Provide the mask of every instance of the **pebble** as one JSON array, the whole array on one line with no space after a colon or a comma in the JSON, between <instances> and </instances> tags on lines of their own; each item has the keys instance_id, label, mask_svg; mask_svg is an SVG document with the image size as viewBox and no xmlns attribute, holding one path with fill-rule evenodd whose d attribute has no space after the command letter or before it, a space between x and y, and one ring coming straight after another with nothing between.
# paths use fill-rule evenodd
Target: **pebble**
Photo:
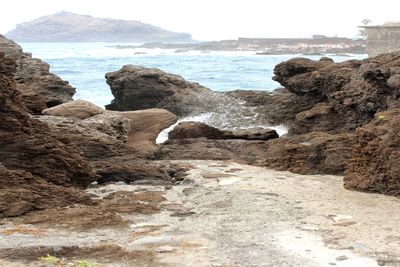
<instances>
[{"instance_id":1,"label":"pebble","mask_svg":"<svg viewBox=\"0 0 400 267\"><path fill-rule=\"evenodd\" d=\"M155 249L156 252L161 253L170 253L176 250L175 249L175 248L171 246L167 246L169 245L165 246L161 246Z\"/></svg>"},{"instance_id":2,"label":"pebble","mask_svg":"<svg viewBox=\"0 0 400 267\"><path fill-rule=\"evenodd\" d=\"M340 256L339 256L335 259L338 261L343 261L348 259L348 257L344 255Z\"/></svg>"}]
</instances>

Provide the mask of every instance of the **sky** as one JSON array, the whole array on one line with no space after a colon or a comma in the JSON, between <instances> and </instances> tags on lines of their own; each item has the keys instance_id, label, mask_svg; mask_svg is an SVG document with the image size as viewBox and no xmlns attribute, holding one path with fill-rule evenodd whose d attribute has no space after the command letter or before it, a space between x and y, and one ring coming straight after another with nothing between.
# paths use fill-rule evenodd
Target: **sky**
<instances>
[{"instance_id":1,"label":"sky","mask_svg":"<svg viewBox=\"0 0 400 267\"><path fill-rule=\"evenodd\" d=\"M99 0L11 0L2 4L2 13L0 17L0 33L5 33L15 28L16 24L61 11L67 11L97 17L136 20L155 25L171 31L191 33L194 39L204 41L211 40L234 39L242 37L310 37L314 34L321 34L329 36L356 37L358 33L358 27L363 19L370 19L373 24L380 24L387 21L400 21L400 0L328 0L218 0L109 0L105 1Z\"/></svg>"}]
</instances>

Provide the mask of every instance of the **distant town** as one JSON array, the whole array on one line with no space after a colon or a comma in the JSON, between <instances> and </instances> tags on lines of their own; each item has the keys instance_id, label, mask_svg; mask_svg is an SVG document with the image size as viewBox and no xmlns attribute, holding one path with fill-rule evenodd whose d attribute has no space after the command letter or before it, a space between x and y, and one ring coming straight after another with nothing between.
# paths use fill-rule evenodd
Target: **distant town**
<instances>
[{"instance_id":1,"label":"distant town","mask_svg":"<svg viewBox=\"0 0 400 267\"><path fill-rule=\"evenodd\" d=\"M191 50L206 51L255 51L258 55L281 54L305 54L309 55L330 54L364 54L366 50L366 41L362 39L354 40L349 38L333 37L329 37L322 35L315 35L311 38L239 38L236 40L228 40L205 42L177 43L164 43L160 42L156 43L148 43L141 45L134 46L132 45L118 45L112 46L120 49L139 48L149 48L176 49L176 53L185 52Z\"/></svg>"}]
</instances>

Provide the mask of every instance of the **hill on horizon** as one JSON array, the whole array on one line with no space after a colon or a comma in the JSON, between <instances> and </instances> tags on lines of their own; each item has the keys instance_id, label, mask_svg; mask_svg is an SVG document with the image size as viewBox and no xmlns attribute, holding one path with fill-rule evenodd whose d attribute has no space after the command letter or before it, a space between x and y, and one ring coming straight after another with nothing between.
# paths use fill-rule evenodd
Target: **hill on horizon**
<instances>
[{"instance_id":1,"label":"hill on horizon","mask_svg":"<svg viewBox=\"0 0 400 267\"><path fill-rule=\"evenodd\" d=\"M6 37L18 42L136 42L140 43L151 42L192 42L193 40L190 34L173 32L148 24L133 20L122 20L106 18L97 18L87 15L81 15L66 11L62 11L51 15L41 17L31 21L18 24L15 29L5 34Z\"/></svg>"}]
</instances>

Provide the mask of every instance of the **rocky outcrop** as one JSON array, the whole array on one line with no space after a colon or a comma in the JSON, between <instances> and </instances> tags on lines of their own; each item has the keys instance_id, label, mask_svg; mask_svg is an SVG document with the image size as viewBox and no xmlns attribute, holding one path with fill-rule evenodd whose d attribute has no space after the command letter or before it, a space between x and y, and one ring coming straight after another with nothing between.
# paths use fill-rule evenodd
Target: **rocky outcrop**
<instances>
[{"instance_id":1,"label":"rocky outcrop","mask_svg":"<svg viewBox=\"0 0 400 267\"><path fill-rule=\"evenodd\" d=\"M292 134L300 134L315 131L323 131L331 133L352 132L357 128L371 121L374 117L375 113L399 106L400 92L396 82L400 67L400 53L393 53L363 60L352 60L341 63L335 63L331 60L326 58L317 61L301 58L292 59L277 65L274 71L275 75L273 79L279 82L291 92L299 96L303 96L303 100L313 103L313 107L298 114L289 131Z\"/></svg>"},{"instance_id":2,"label":"rocky outcrop","mask_svg":"<svg viewBox=\"0 0 400 267\"><path fill-rule=\"evenodd\" d=\"M131 65L127 65L118 71L107 73L106 76L107 81L115 98L112 103L106 106L107 110L130 111L153 108L159 108L166 109L179 116L183 116L192 113L208 111L214 99L211 96L215 94L210 90L198 84L186 81L182 77L164 72L158 69L140 67Z\"/></svg>"},{"instance_id":3,"label":"rocky outcrop","mask_svg":"<svg viewBox=\"0 0 400 267\"><path fill-rule=\"evenodd\" d=\"M347 163L352 158L352 148L355 143L354 138L351 134L346 134L336 135L320 132L316 132L308 134L291 137L285 136L278 139L262 140L228 139L224 139L219 136L216 138L207 138L207 135L201 136L196 134L196 138L191 138L195 135L189 135L179 130L177 134L170 132L174 135L161 146L160 150L156 155L156 159L176 159L227 160L233 160L244 163L272 168L278 170L285 170L303 174L343 174Z\"/></svg>"},{"instance_id":4,"label":"rocky outcrop","mask_svg":"<svg viewBox=\"0 0 400 267\"><path fill-rule=\"evenodd\" d=\"M282 137L278 139L271 140L266 144L265 149L262 155L260 165L272 168L278 170L285 170L301 174L343 174L345 170L347 162L352 158L352 148L355 143L354 138L352 134L332 134L321 132L312 132L312 133L289 137Z\"/></svg>"},{"instance_id":5,"label":"rocky outcrop","mask_svg":"<svg viewBox=\"0 0 400 267\"><path fill-rule=\"evenodd\" d=\"M79 150L64 144L54 138L53 133L47 125L29 116L22 102L14 81L13 76L17 67L12 59L6 58L4 54L0 52L0 165L0 171L2 178L0 182L0 217L9 216L16 216L35 209L41 209L67 203L73 203L85 201L90 202L85 195L71 186L84 187L98 178L87 161L81 156Z\"/></svg>"},{"instance_id":6,"label":"rocky outcrop","mask_svg":"<svg viewBox=\"0 0 400 267\"><path fill-rule=\"evenodd\" d=\"M3 52L6 56L16 60L16 71L14 74L17 89L21 92L21 97L23 102L28 109L30 113L36 114L40 114L43 109L57 105L71 100L75 92L75 88L71 87L68 82L64 81L59 77L49 72L50 66L39 59L32 58L31 54L24 53L19 45L1 35L0 36L0 52Z\"/></svg>"},{"instance_id":7,"label":"rocky outcrop","mask_svg":"<svg viewBox=\"0 0 400 267\"><path fill-rule=\"evenodd\" d=\"M255 140L267 140L280 137L275 130L258 128L259 129L246 129L230 131L226 130L221 130L203 123L199 122L180 122L169 134L169 139L179 139L196 138L219 139L232 139Z\"/></svg>"},{"instance_id":8,"label":"rocky outcrop","mask_svg":"<svg viewBox=\"0 0 400 267\"><path fill-rule=\"evenodd\" d=\"M400 109L394 109L392 110L376 114L374 120L370 123L361 128L357 129L356 134L356 144L353 148L352 157L348 164L344 180L346 188L367 191L397 195L400 195Z\"/></svg>"},{"instance_id":9,"label":"rocky outcrop","mask_svg":"<svg viewBox=\"0 0 400 267\"><path fill-rule=\"evenodd\" d=\"M298 58L289 60L276 66L274 79L286 87L288 91L300 97L312 106L298 113L289 130L289 136L270 142L265 159L265 165L276 169L289 170L300 173L312 173L316 172L329 173L345 173L345 188L391 194L400 194L399 170L396 163L399 159L397 154L399 145L398 132L400 99L400 53L392 53L362 60L352 60L341 63L334 63L331 59L323 58L318 61Z\"/></svg>"}]
</instances>

